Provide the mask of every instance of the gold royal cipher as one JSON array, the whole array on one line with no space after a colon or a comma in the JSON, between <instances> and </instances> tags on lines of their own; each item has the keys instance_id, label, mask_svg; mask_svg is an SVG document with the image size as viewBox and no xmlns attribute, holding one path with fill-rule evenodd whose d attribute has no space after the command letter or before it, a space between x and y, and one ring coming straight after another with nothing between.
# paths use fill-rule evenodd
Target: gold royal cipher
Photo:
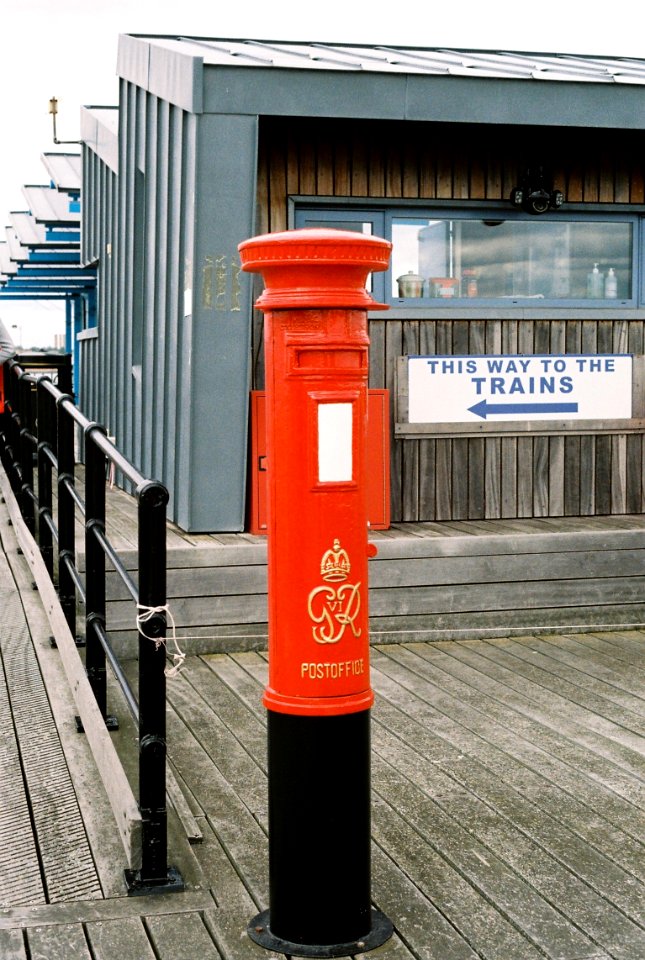
<instances>
[{"instance_id":1,"label":"gold royal cipher","mask_svg":"<svg viewBox=\"0 0 645 960\"><path fill-rule=\"evenodd\" d=\"M341 583L338 587L327 585L320 585L310 592L308 600L308 613L314 624L312 631L314 640L321 644L334 644L340 641L348 626L355 637L360 637L362 630L355 624L361 605L360 589L361 583L353 584L346 582L351 570L351 563L347 553L341 546L340 541L337 537L333 542L333 546L322 555L320 571L322 579L329 583Z\"/></svg>"}]
</instances>

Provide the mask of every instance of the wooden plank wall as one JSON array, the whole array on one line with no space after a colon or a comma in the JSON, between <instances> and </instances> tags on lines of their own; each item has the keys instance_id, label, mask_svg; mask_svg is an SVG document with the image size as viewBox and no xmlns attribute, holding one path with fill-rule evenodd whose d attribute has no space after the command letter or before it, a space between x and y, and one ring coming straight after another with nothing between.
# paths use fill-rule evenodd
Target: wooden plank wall
<instances>
[{"instance_id":1,"label":"wooden plank wall","mask_svg":"<svg viewBox=\"0 0 645 960\"><path fill-rule=\"evenodd\" d=\"M288 227L288 197L309 196L500 201L508 197L531 156L554 171L555 185L565 193L565 202L645 204L644 136L637 132L612 132L611 138L592 130L523 130L521 139L513 128L388 122L265 119L261 128L258 179L259 233ZM578 437L528 437L422 440L393 440L392 445L392 521L415 521L622 514L644 512L645 492L642 479L645 451L641 435L602 435ZM370 387L395 390L396 357L409 354L645 353L645 326L643 320L615 320L600 311L597 319L569 320L527 319L507 320L448 320L416 319L412 309L408 320L384 315L370 322ZM254 333L254 388L263 389L263 364L260 335L262 318L256 317Z\"/></svg>"},{"instance_id":2,"label":"wooden plank wall","mask_svg":"<svg viewBox=\"0 0 645 960\"><path fill-rule=\"evenodd\" d=\"M397 441L393 445L392 474L392 507L398 521L565 516L641 513L645 505L645 493L642 482L644 449L641 436L532 437L524 435L520 437ZM411 354L460 354L605 353L642 352L644 322L610 321L495 320L491 321L383 320L371 321L371 378L393 390L396 356Z\"/></svg>"}]
</instances>

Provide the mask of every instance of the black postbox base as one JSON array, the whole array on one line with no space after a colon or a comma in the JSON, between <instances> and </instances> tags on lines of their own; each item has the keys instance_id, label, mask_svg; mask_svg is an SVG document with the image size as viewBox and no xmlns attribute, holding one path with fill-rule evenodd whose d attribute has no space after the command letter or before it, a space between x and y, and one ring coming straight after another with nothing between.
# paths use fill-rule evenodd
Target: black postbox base
<instances>
[{"instance_id":1,"label":"black postbox base","mask_svg":"<svg viewBox=\"0 0 645 960\"><path fill-rule=\"evenodd\" d=\"M252 940L276 952L322 958L351 955L375 948L392 936L391 922L370 904L370 710L331 716L290 715L268 710L269 835L269 909L252 920L247 930Z\"/></svg>"},{"instance_id":2,"label":"black postbox base","mask_svg":"<svg viewBox=\"0 0 645 960\"><path fill-rule=\"evenodd\" d=\"M372 907L371 914L371 928L368 933L356 940L332 945L322 945L295 943L275 936L270 930L270 911L267 910L257 915L249 924L248 933L251 939L262 947L275 952L306 958L330 958L354 956L379 947L391 937L393 930L392 922L381 912Z\"/></svg>"}]
</instances>

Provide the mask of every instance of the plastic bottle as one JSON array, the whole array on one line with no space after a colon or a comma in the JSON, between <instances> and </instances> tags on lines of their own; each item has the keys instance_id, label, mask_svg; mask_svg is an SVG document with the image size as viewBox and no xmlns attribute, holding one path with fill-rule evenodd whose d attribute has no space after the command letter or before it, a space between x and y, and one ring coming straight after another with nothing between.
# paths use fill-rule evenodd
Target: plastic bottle
<instances>
[{"instance_id":1,"label":"plastic bottle","mask_svg":"<svg viewBox=\"0 0 645 960\"><path fill-rule=\"evenodd\" d=\"M607 275L605 279L604 292L605 298L617 298L617 278L614 269L610 267Z\"/></svg>"},{"instance_id":2,"label":"plastic bottle","mask_svg":"<svg viewBox=\"0 0 645 960\"><path fill-rule=\"evenodd\" d=\"M593 299L597 299L602 297L604 293L604 281L602 273L599 270L598 263L594 263L593 269L587 276L587 297Z\"/></svg>"}]
</instances>

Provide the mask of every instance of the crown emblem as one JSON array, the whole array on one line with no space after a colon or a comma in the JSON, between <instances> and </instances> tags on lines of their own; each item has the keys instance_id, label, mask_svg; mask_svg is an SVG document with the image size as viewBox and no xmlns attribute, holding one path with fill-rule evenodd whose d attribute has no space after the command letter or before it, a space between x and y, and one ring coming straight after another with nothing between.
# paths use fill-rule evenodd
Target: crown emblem
<instances>
[{"instance_id":1,"label":"crown emblem","mask_svg":"<svg viewBox=\"0 0 645 960\"><path fill-rule=\"evenodd\" d=\"M333 547L325 552L321 560L321 576L326 581L338 581L345 580L350 572L351 566L348 554L345 550L341 548L339 539L335 539L333 543Z\"/></svg>"}]
</instances>

